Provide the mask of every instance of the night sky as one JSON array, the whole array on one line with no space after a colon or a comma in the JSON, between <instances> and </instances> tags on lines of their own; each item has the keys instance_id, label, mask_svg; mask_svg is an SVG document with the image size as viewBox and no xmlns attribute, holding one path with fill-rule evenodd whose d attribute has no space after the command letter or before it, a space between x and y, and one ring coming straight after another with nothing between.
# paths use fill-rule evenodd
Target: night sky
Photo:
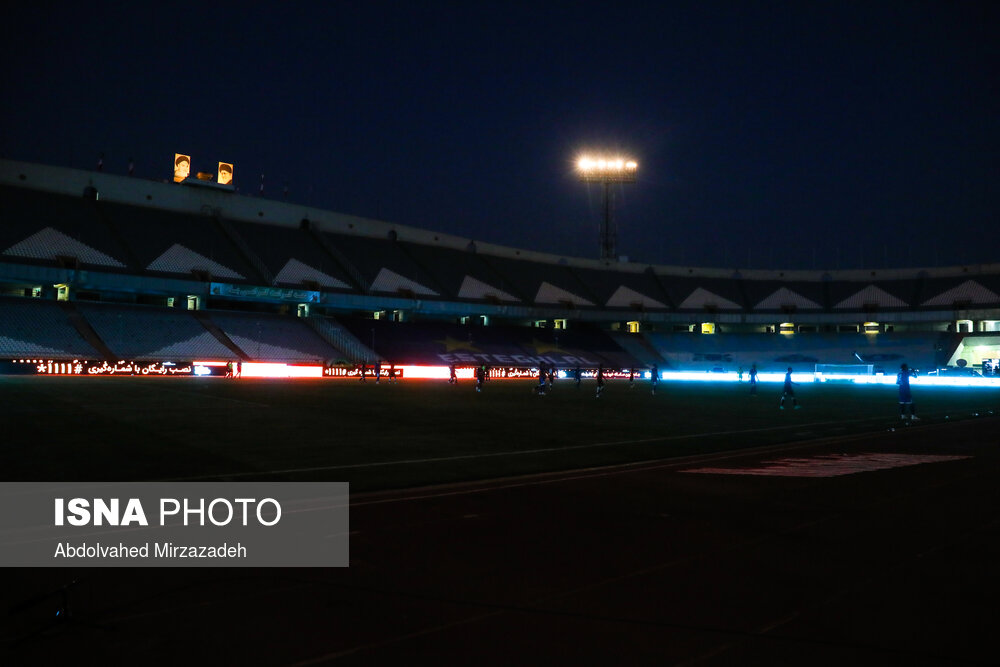
<instances>
[{"instance_id":1,"label":"night sky","mask_svg":"<svg viewBox=\"0 0 1000 667\"><path fill-rule=\"evenodd\" d=\"M263 172L266 197L289 201L441 231L485 241L582 257L597 257L602 187L578 182L574 161L584 151L625 153L639 161L639 180L618 190L619 253L639 262L724 267L831 269L943 265L998 261L1000 210L999 2L787 2L670 2L647 10L614 3L221 3L25 3L5 11L1 157L92 170L103 151L106 172L125 174L133 157L138 178L168 179L174 151L192 154L194 170L214 171L217 160L234 162L237 189L256 197Z\"/></svg>"}]
</instances>

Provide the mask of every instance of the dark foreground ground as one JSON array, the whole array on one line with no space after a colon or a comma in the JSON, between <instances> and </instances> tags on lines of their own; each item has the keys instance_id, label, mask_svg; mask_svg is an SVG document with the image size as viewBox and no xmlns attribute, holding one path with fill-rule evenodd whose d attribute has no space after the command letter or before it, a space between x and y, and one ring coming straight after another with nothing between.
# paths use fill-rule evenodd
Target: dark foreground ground
<instances>
[{"instance_id":1,"label":"dark foreground ground","mask_svg":"<svg viewBox=\"0 0 1000 667\"><path fill-rule=\"evenodd\" d=\"M342 569L33 569L4 571L6 611L1 660L7 664L47 664L65 661L114 664L511 664L647 664L704 665L757 664L995 664L995 603L1000 597L1000 492L1000 419L984 416L945 420L941 414L904 429L887 419L846 433L820 432L806 409L783 417L802 421L770 442L736 452L678 452L675 458L397 490L351 493L351 567ZM723 406L719 420L704 431L737 431ZM757 427L772 433L784 424L761 421ZM55 620L59 607L72 612L67 621ZM822 477L832 466L852 474ZM747 444L747 438L729 435L731 445ZM772 403L759 419L771 420Z\"/></svg>"}]
</instances>

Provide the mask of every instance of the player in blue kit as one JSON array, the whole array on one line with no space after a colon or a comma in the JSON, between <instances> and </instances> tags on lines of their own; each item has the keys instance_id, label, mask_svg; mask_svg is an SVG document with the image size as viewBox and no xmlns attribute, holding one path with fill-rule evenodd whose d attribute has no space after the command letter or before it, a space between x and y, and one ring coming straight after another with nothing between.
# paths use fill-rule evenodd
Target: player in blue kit
<instances>
[{"instance_id":1,"label":"player in blue kit","mask_svg":"<svg viewBox=\"0 0 1000 667\"><path fill-rule=\"evenodd\" d=\"M535 393L540 396L545 395L547 390L546 379L546 370L544 366L539 367L538 383L535 388Z\"/></svg>"},{"instance_id":2,"label":"player in blue kit","mask_svg":"<svg viewBox=\"0 0 1000 667\"><path fill-rule=\"evenodd\" d=\"M798 383L793 382L791 378L793 370L791 367L788 367L784 381L783 393L779 403L779 408L783 410L785 409L785 398L791 398L794 409L799 409L800 407L797 402L794 392L793 386Z\"/></svg>"},{"instance_id":3,"label":"player in blue kit","mask_svg":"<svg viewBox=\"0 0 1000 667\"><path fill-rule=\"evenodd\" d=\"M911 374L906 363L902 363L897 378L896 383L898 386L898 395L900 418L906 421L908 412L910 422L920 420L916 417L910 385L910 378Z\"/></svg>"}]
</instances>

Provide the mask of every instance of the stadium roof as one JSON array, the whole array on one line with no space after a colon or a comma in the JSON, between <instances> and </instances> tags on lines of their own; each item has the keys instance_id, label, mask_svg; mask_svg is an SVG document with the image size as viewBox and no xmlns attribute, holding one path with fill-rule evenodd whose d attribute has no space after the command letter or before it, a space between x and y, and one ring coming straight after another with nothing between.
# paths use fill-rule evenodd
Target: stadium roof
<instances>
[{"instance_id":1,"label":"stadium roof","mask_svg":"<svg viewBox=\"0 0 1000 667\"><path fill-rule=\"evenodd\" d=\"M120 175L0 160L0 185L4 185L4 225L0 235L0 258L4 263L67 267L66 263L95 272L267 286L282 286L346 295L354 293L389 298L489 303L501 308L512 306L560 308L576 310L702 313L864 313L874 311L925 311L988 310L1000 307L1000 264L881 270L812 271L723 269L655 265L562 256L490 244L467 238L241 194L229 190L132 178ZM88 196L102 203L96 217L76 204Z\"/></svg>"}]
</instances>

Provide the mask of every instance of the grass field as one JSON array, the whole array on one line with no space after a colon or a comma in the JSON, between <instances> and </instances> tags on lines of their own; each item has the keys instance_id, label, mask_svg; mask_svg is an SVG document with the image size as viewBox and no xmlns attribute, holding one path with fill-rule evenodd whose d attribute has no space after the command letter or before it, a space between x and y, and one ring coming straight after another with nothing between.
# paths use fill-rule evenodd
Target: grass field
<instances>
[{"instance_id":1,"label":"grass field","mask_svg":"<svg viewBox=\"0 0 1000 667\"><path fill-rule=\"evenodd\" d=\"M797 391L802 410L777 410L781 384L764 384L753 397L745 384L663 383L654 396L645 382L630 390L627 381L610 381L601 399L595 399L593 381L576 390L571 381L557 381L554 391L542 398L533 394L534 380L491 380L478 395L469 381L454 387L442 381L410 380L393 385L341 380L292 381L207 378L47 378L0 376L0 397L5 433L0 461L7 481L138 481L171 479L304 480L348 481L355 492L646 460L900 428L895 386L801 385ZM921 422L909 428L1000 412L1000 393L997 389L919 388L913 389Z\"/></svg>"}]
</instances>

